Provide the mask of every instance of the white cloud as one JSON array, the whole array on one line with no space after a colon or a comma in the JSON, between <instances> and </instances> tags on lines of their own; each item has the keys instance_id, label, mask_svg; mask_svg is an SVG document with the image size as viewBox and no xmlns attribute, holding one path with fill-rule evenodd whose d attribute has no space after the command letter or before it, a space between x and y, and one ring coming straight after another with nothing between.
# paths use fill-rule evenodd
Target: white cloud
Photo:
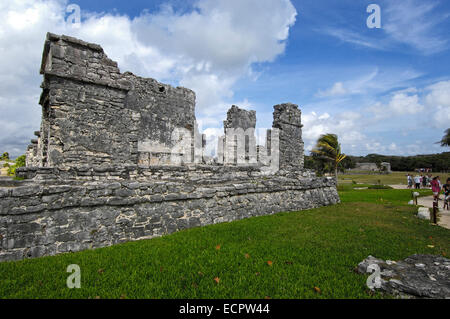
<instances>
[{"instance_id":1,"label":"white cloud","mask_svg":"<svg viewBox=\"0 0 450 319\"><path fill-rule=\"evenodd\" d=\"M361 115L356 112L347 111L331 116L327 112L320 115L315 112L312 112L302 115L303 133L303 137L305 144L305 149L309 151L313 148L320 135L330 133L337 134L344 152L350 149L352 145L361 143L366 137L361 131L360 123Z\"/></svg>"},{"instance_id":2,"label":"white cloud","mask_svg":"<svg viewBox=\"0 0 450 319\"><path fill-rule=\"evenodd\" d=\"M161 45L163 51L176 52L184 56L188 56L196 61L210 61L213 69L226 70L245 67L254 62L272 61L276 56L284 51L285 45L284 41L288 36L290 26L295 23L297 12L289 0L276 1L272 0L257 1L259 5L255 6L255 1L247 0L219 0L200 0L194 5L197 10L183 15L176 15L170 7L159 13L144 15L134 21L134 29L140 41L144 43L153 43L155 39L161 39Z\"/></svg>"},{"instance_id":3,"label":"white cloud","mask_svg":"<svg viewBox=\"0 0 450 319\"><path fill-rule=\"evenodd\" d=\"M400 2L396 1L390 1L386 2L385 9L383 14L384 18L383 28L392 40L406 44L425 54L430 54L442 51L447 48L448 41L444 38L439 33L438 25L448 17L445 13L437 12L436 7L438 6L438 2L414 0L404 0Z\"/></svg>"},{"instance_id":4,"label":"white cloud","mask_svg":"<svg viewBox=\"0 0 450 319\"><path fill-rule=\"evenodd\" d=\"M442 81L427 87L426 90L430 91L430 92L426 97L426 101L427 105L431 107L435 106L448 107L450 106L450 81Z\"/></svg>"},{"instance_id":5,"label":"white cloud","mask_svg":"<svg viewBox=\"0 0 450 319\"><path fill-rule=\"evenodd\" d=\"M432 125L436 128L441 128L445 129L450 127L450 81L442 81L429 86L425 90L429 92L425 98L425 102L433 117Z\"/></svg>"},{"instance_id":6,"label":"white cloud","mask_svg":"<svg viewBox=\"0 0 450 319\"><path fill-rule=\"evenodd\" d=\"M408 92L417 92L416 88L412 88L394 92L391 97L388 103L384 104L379 101L374 102L371 106L365 108L365 111L370 112L373 116L373 120L377 123L381 120L392 118L401 118L408 115L414 115L423 112L425 108L420 101L420 98L418 94L411 94Z\"/></svg>"},{"instance_id":7,"label":"white cloud","mask_svg":"<svg viewBox=\"0 0 450 319\"><path fill-rule=\"evenodd\" d=\"M449 127L450 119L450 81L437 82L426 87L418 86L419 82L414 86L407 86L411 77L415 78L418 74L414 71L402 72L380 70L376 70L363 76L341 82L351 97L345 99L341 96L330 96L322 99L318 102L307 105L308 110L321 110L321 112L304 112L303 119L303 128L305 144L308 151L312 148L320 135L326 133L334 133L338 135L344 153L356 155L371 153L398 155L410 155L443 152L442 148L435 144L441 137L445 129ZM418 134L423 137L422 141L411 143L411 139ZM392 92L388 89L393 87L403 88Z\"/></svg>"},{"instance_id":8,"label":"white cloud","mask_svg":"<svg viewBox=\"0 0 450 319\"><path fill-rule=\"evenodd\" d=\"M232 87L236 80L234 77L226 77L222 78L214 74L198 74L196 75L191 75L183 78L179 83L183 86L189 88L197 92L197 110L207 116L225 112L230 106L223 102L225 100L230 100L233 96Z\"/></svg>"},{"instance_id":9,"label":"white cloud","mask_svg":"<svg viewBox=\"0 0 450 319\"><path fill-rule=\"evenodd\" d=\"M352 78L343 80L341 79L335 82L332 87L326 90L320 90L316 93L316 97L325 98L334 98L347 95L372 95L378 93L382 93L390 90L394 87L399 87L407 85L410 81L415 79L422 75L422 74L412 69L406 69L392 68L381 70L377 67L370 67L370 69L361 75L361 66L356 70L351 70ZM409 88L404 90L398 91L400 93L415 93L416 88ZM349 77L349 75L343 75L339 73L338 77Z\"/></svg>"},{"instance_id":10,"label":"white cloud","mask_svg":"<svg viewBox=\"0 0 450 319\"><path fill-rule=\"evenodd\" d=\"M206 141L205 154L208 156L217 156L218 137L223 135L223 129L217 128L208 128L204 130L203 129L203 134L207 135L206 136Z\"/></svg>"},{"instance_id":11,"label":"white cloud","mask_svg":"<svg viewBox=\"0 0 450 319\"><path fill-rule=\"evenodd\" d=\"M344 42L355 44L361 46L379 50L386 50L387 48L386 44L380 41L376 41L359 33L345 28L331 27L324 27L316 30L316 31L332 36Z\"/></svg>"},{"instance_id":12,"label":"white cloud","mask_svg":"<svg viewBox=\"0 0 450 319\"><path fill-rule=\"evenodd\" d=\"M346 94L348 92L346 88L345 90L343 83L341 82L336 82L332 87L327 90L318 92L317 96L322 97L330 97L342 95Z\"/></svg>"},{"instance_id":13,"label":"white cloud","mask_svg":"<svg viewBox=\"0 0 450 319\"><path fill-rule=\"evenodd\" d=\"M384 151L385 149L379 142L375 142L373 143L367 143L366 142L365 147L369 153L380 153Z\"/></svg>"},{"instance_id":14,"label":"white cloud","mask_svg":"<svg viewBox=\"0 0 450 319\"><path fill-rule=\"evenodd\" d=\"M270 0L258 1L257 7L253 0L219 0L198 0L194 6L196 10L182 15L176 14L170 6L155 14L146 14L134 20L132 28L136 35L139 42L153 46L158 42L158 48L165 56L176 56L177 65L173 68L182 85L194 89L197 94L197 108L200 116L223 115L232 102L233 94L233 86L240 77L247 76L253 77L254 73L251 66L254 62L271 62L280 54L284 52L290 27L295 23L297 12L289 0Z\"/></svg>"},{"instance_id":15,"label":"white cloud","mask_svg":"<svg viewBox=\"0 0 450 319\"><path fill-rule=\"evenodd\" d=\"M22 154L33 132L39 128L40 110L37 104L40 91L39 86L42 79L38 72L46 32L69 35L102 45L110 58L117 61L122 71L130 71L142 76L152 77L158 80L186 86L196 91L199 120L205 118L205 123L214 118L224 117L226 110L233 101L233 86L239 78L252 75L252 62L271 62L284 51L290 27L295 23L297 13L290 0L261 0L256 7L254 0L199 0L195 2L193 10L181 15L168 6L155 13L146 12L134 19L118 14L99 14L82 10L83 20L79 28L75 28L64 21L68 0L14 0L0 2L0 110L2 114L0 126L9 127L7 135L0 138L0 148L9 148L23 149Z\"/></svg>"},{"instance_id":16,"label":"white cloud","mask_svg":"<svg viewBox=\"0 0 450 319\"><path fill-rule=\"evenodd\" d=\"M42 79L39 73L40 62L42 55L42 51L46 30L60 32L65 29L64 14L64 3L59 1L22 0L24 1L0 1L0 120L0 127L2 127L2 134L0 138L0 150L9 151L13 157L24 153L28 144L33 137L33 132L39 129L41 112L38 102L41 89L39 87Z\"/></svg>"},{"instance_id":17,"label":"white cloud","mask_svg":"<svg viewBox=\"0 0 450 319\"><path fill-rule=\"evenodd\" d=\"M326 120L330 118L330 115L327 113L325 113L321 115L317 118L320 120Z\"/></svg>"},{"instance_id":18,"label":"white cloud","mask_svg":"<svg viewBox=\"0 0 450 319\"><path fill-rule=\"evenodd\" d=\"M436 110L433 111L433 119L432 126L436 128L441 128L445 129L450 128L450 106L438 106Z\"/></svg>"},{"instance_id":19,"label":"white cloud","mask_svg":"<svg viewBox=\"0 0 450 319\"><path fill-rule=\"evenodd\" d=\"M339 26L324 26L317 30L317 31L334 37L344 42L355 44L359 46L379 50L397 50L400 45L406 45L421 54L428 55L440 52L448 48L447 31L439 29L439 25L449 17L449 13L440 11L438 7L439 2L435 1L407 0L397 1L385 0L381 5L381 15L382 25L380 31L384 32L384 36L375 38L364 29L363 32L351 30L347 26L343 27Z\"/></svg>"},{"instance_id":20,"label":"white cloud","mask_svg":"<svg viewBox=\"0 0 450 319\"><path fill-rule=\"evenodd\" d=\"M391 99L388 106L388 112L390 111L400 115L409 114L416 114L424 110L424 106L419 103L419 97L417 94L411 95L404 93L396 93Z\"/></svg>"},{"instance_id":21,"label":"white cloud","mask_svg":"<svg viewBox=\"0 0 450 319\"><path fill-rule=\"evenodd\" d=\"M397 150L397 146L396 143L391 143L389 147L387 148L391 151L396 151Z\"/></svg>"}]
</instances>

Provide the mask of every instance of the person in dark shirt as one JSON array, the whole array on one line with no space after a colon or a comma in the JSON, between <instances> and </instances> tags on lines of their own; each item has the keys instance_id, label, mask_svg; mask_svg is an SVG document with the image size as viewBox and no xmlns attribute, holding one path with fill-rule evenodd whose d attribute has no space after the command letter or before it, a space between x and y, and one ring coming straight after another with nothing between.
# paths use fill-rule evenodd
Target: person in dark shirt
<instances>
[{"instance_id":1,"label":"person in dark shirt","mask_svg":"<svg viewBox=\"0 0 450 319\"><path fill-rule=\"evenodd\" d=\"M426 174L424 174L422 178L422 185L424 189L427 185L427 179L428 179Z\"/></svg>"},{"instance_id":2,"label":"person in dark shirt","mask_svg":"<svg viewBox=\"0 0 450 319\"><path fill-rule=\"evenodd\" d=\"M447 183L443 185L444 197L444 204L443 209L447 208L447 210L449 210L450 194L450 178L448 178L446 182Z\"/></svg>"}]
</instances>

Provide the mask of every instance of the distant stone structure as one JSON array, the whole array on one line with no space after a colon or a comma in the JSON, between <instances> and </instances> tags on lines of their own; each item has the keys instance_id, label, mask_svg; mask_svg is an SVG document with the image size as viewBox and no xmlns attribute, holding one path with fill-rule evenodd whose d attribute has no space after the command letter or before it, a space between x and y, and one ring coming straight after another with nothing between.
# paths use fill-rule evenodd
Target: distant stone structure
<instances>
[{"instance_id":1,"label":"distant stone structure","mask_svg":"<svg viewBox=\"0 0 450 319\"><path fill-rule=\"evenodd\" d=\"M304 169L301 112L295 104L275 105L273 127L268 132L265 145L256 145L255 133L256 113L232 106L224 123L224 135L219 138L217 159L204 157L205 136L198 132L195 114L195 93L189 89L162 84L152 79L141 78L128 72L120 73L117 63L109 59L100 46L73 38L49 33L45 42L41 70L44 77L40 102L42 109L41 127L27 150L26 168L17 169L18 175L26 179L24 187L0 187L0 261L21 259L106 246L127 241L151 238L187 228L286 211L295 211L338 203L339 199L334 178L318 178L310 171Z\"/></svg>"},{"instance_id":2,"label":"distant stone structure","mask_svg":"<svg viewBox=\"0 0 450 319\"><path fill-rule=\"evenodd\" d=\"M360 170L375 171L379 171L379 169L376 163L356 163L355 170Z\"/></svg>"},{"instance_id":3,"label":"distant stone structure","mask_svg":"<svg viewBox=\"0 0 450 319\"><path fill-rule=\"evenodd\" d=\"M383 162L379 165L381 165L381 168L383 172L390 173L392 172L391 168L391 164L387 162Z\"/></svg>"},{"instance_id":4,"label":"distant stone structure","mask_svg":"<svg viewBox=\"0 0 450 319\"><path fill-rule=\"evenodd\" d=\"M391 167L390 163L385 162L381 162L380 167L375 163L356 163L356 164L355 168L350 170L361 171L367 171L378 172L391 173Z\"/></svg>"}]
</instances>

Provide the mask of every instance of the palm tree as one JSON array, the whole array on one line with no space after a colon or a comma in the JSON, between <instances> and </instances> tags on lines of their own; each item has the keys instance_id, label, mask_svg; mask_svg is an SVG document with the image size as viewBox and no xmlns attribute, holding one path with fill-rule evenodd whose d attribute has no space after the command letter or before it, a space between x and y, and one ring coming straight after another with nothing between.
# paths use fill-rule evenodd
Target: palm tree
<instances>
[{"instance_id":1,"label":"palm tree","mask_svg":"<svg viewBox=\"0 0 450 319\"><path fill-rule=\"evenodd\" d=\"M315 148L311 152L324 159L329 161L333 163L335 174L336 182L337 178L338 167L339 163L346 158L346 155L341 153L341 148L337 135L329 133L320 136L317 142Z\"/></svg>"},{"instance_id":2,"label":"palm tree","mask_svg":"<svg viewBox=\"0 0 450 319\"><path fill-rule=\"evenodd\" d=\"M448 128L445 132L445 134L441 141L437 143L440 143L442 147L449 146L450 146L450 128Z\"/></svg>"}]
</instances>

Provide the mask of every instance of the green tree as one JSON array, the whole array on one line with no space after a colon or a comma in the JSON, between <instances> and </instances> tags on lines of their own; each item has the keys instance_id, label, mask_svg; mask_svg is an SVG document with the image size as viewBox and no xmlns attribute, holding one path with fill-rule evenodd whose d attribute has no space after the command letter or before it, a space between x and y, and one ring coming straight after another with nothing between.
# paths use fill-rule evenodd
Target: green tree
<instances>
[{"instance_id":1,"label":"green tree","mask_svg":"<svg viewBox=\"0 0 450 319\"><path fill-rule=\"evenodd\" d=\"M442 147L449 146L450 146L450 128L448 128L445 132L445 134L441 141L437 143L440 143Z\"/></svg>"},{"instance_id":2,"label":"green tree","mask_svg":"<svg viewBox=\"0 0 450 319\"><path fill-rule=\"evenodd\" d=\"M350 156L347 156L341 163L344 170L348 169L352 169L356 167L356 164L355 159Z\"/></svg>"},{"instance_id":3,"label":"green tree","mask_svg":"<svg viewBox=\"0 0 450 319\"><path fill-rule=\"evenodd\" d=\"M0 159L5 160L9 160L9 153L8 152L4 152L1 157Z\"/></svg>"},{"instance_id":4,"label":"green tree","mask_svg":"<svg viewBox=\"0 0 450 319\"><path fill-rule=\"evenodd\" d=\"M26 155L22 155L18 157L15 161L17 167L22 167L26 166Z\"/></svg>"},{"instance_id":5,"label":"green tree","mask_svg":"<svg viewBox=\"0 0 450 319\"><path fill-rule=\"evenodd\" d=\"M321 158L327 160L328 163L333 166L336 180L337 180L338 167L341 162L346 158L346 155L341 153L341 146L339 142L338 143L338 138L336 134L329 133L320 136L317 142L315 148L311 152Z\"/></svg>"},{"instance_id":6,"label":"green tree","mask_svg":"<svg viewBox=\"0 0 450 319\"><path fill-rule=\"evenodd\" d=\"M8 175L11 176L15 176L16 174L16 170L17 168L26 166L26 157L25 155L21 155L15 160L15 164L10 166L9 165L8 171Z\"/></svg>"}]
</instances>

